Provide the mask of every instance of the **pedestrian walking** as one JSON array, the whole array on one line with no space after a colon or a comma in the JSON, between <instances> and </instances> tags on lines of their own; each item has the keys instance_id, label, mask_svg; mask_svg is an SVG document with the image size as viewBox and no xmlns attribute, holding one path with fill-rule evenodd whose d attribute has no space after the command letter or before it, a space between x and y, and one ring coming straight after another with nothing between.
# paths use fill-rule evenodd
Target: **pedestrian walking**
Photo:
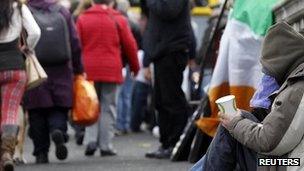
<instances>
[{"instance_id":1,"label":"pedestrian walking","mask_svg":"<svg viewBox=\"0 0 304 171\"><path fill-rule=\"evenodd\" d=\"M94 81L96 90L101 103L101 116L98 122L94 125L86 128L84 142L85 145L87 145L85 155L90 156L94 155L96 150L100 148L100 155L103 156L116 155L116 152L113 146L112 141L114 134L114 128L117 115L116 100L118 85L123 82L122 71L123 63L122 57L126 56L127 60L130 65L130 69L133 75L137 74L139 67L137 56L137 46L134 38L128 25L127 19L117 11L113 9L114 1L112 0L94 0L95 4L81 15L78 19L77 24L83 50L84 64L88 79Z\"/></svg>"},{"instance_id":2,"label":"pedestrian walking","mask_svg":"<svg viewBox=\"0 0 304 171\"><path fill-rule=\"evenodd\" d=\"M158 122L160 129L160 140L161 146L155 151L146 154L146 157L153 158L169 158L173 148L181 135L188 119L188 105L183 91L181 87L183 79L183 72L187 64L189 57L189 49L191 42L190 4L188 0L169 0L165 1L153 0L148 0L146 3L149 13L147 29L144 35L143 44L145 55L144 59L145 75L147 79L151 79L151 70L148 68L150 63L154 63L154 74L155 78L154 87L154 97L156 110L158 111Z\"/></svg>"},{"instance_id":3,"label":"pedestrian walking","mask_svg":"<svg viewBox=\"0 0 304 171\"><path fill-rule=\"evenodd\" d=\"M131 110L132 93L134 81L131 75L130 69L128 65L126 65L123 69L124 82L123 83L119 88L118 96L117 109L116 134L118 135L122 135L127 134L130 130ZM117 0L116 3L116 9L120 12L128 19L128 23L131 29L133 35L136 41L137 45L140 50L141 47L141 42L142 36L139 27L139 25L131 19L128 15L128 11L130 7L130 2L127 0Z\"/></svg>"},{"instance_id":4,"label":"pedestrian walking","mask_svg":"<svg viewBox=\"0 0 304 171\"><path fill-rule=\"evenodd\" d=\"M34 48L38 41L40 36L40 29L34 19L27 6L16 0L1 0L0 4L0 74L1 100L1 143L0 147L1 153L1 162L0 170L9 171L13 171L14 167L12 158L14 154L15 147L17 143L19 106L25 90L27 80L25 70L25 65L22 53L21 52L18 47L19 40L21 33L23 27L27 34L27 42L30 49Z\"/></svg>"},{"instance_id":5,"label":"pedestrian walking","mask_svg":"<svg viewBox=\"0 0 304 171\"><path fill-rule=\"evenodd\" d=\"M27 92L24 99L24 107L29 111L29 124L30 126L29 133L34 145L34 150L33 154L36 158L36 163L49 163L48 154L50 146L50 137L55 145L55 151L56 157L60 160L66 159L68 155L68 151L65 144L68 140L67 130L68 112L72 106L72 99L73 75L81 74L84 72L81 59L81 53L80 44L71 14L64 7L57 5L55 0L29 0L28 3L33 14L42 31L41 38L35 49L37 57L44 68L48 76L48 80L38 87Z\"/></svg>"},{"instance_id":6,"label":"pedestrian walking","mask_svg":"<svg viewBox=\"0 0 304 171\"><path fill-rule=\"evenodd\" d=\"M133 88L132 92L131 103L131 118L130 127L132 132L141 132L140 127L145 117L146 112L148 103L148 97L150 90L151 92L151 87L150 83L144 76L144 70L142 61L143 61L144 52L141 49L138 53L138 58L140 66L140 69L135 79Z\"/></svg>"}]
</instances>

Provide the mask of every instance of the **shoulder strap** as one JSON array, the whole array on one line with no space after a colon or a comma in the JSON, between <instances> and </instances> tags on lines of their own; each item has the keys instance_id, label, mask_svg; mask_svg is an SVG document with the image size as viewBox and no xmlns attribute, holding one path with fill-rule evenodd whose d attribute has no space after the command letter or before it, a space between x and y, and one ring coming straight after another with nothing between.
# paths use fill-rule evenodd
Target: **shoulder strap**
<instances>
[{"instance_id":1,"label":"shoulder strap","mask_svg":"<svg viewBox=\"0 0 304 171\"><path fill-rule=\"evenodd\" d=\"M112 20L115 24L116 29L118 33L120 45L122 46L121 39L122 41L121 35L121 31L119 30L121 30L117 20L116 20L114 16L111 12L107 11L105 12L108 14L109 18L113 19Z\"/></svg>"},{"instance_id":2,"label":"shoulder strap","mask_svg":"<svg viewBox=\"0 0 304 171\"><path fill-rule=\"evenodd\" d=\"M23 18L22 5L24 4L18 3L18 8L21 18L21 23L22 29L20 35L19 42L20 40L20 46L24 46L26 50L29 49L28 46L26 39L27 37L27 33L24 27L23 22Z\"/></svg>"}]
</instances>

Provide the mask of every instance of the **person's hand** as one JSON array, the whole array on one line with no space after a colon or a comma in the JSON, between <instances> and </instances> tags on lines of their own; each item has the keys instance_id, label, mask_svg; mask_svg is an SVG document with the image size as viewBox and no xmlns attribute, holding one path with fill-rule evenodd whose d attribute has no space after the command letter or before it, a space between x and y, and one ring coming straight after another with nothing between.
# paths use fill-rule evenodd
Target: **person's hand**
<instances>
[{"instance_id":1,"label":"person's hand","mask_svg":"<svg viewBox=\"0 0 304 171\"><path fill-rule=\"evenodd\" d=\"M150 68L148 67L146 68L144 68L144 76L147 81L151 81L152 77Z\"/></svg>"},{"instance_id":2,"label":"person's hand","mask_svg":"<svg viewBox=\"0 0 304 171\"><path fill-rule=\"evenodd\" d=\"M232 120L236 117L241 115L241 112L238 108L237 111L236 115L222 114L224 113L219 112L218 115L219 116L223 126L227 129L228 126Z\"/></svg>"},{"instance_id":3,"label":"person's hand","mask_svg":"<svg viewBox=\"0 0 304 171\"><path fill-rule=\"evenodd\" d=\"M87 75L85 72L83 73L82 74L85 79L87 79Z\"/></svg>"}]
</instances>

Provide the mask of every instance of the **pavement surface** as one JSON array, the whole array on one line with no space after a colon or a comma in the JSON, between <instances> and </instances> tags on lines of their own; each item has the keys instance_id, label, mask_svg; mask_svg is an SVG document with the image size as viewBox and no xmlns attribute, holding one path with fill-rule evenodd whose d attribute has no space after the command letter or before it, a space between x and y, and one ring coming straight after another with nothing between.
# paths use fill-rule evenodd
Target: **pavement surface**
<instances>
[{"instance_id":1,"label":"pavement surface","mask_svg":"<svg viewBox=\"0 0 304 171\"><path fill-rule=\"evenodd\" d=\"M114 141L114 145L118 152L118 156L110 157L100 157L99 153L97 150L94 157L85 157L84 154L85 146L77 146L72 135L68 144L69 154L68 159L62 162L57 160L54 153L54 147L53 143L49 154L50 162L49 164L39 165L34 164L35 158L31 155L33 147L31 140L27 138L25 145L25 159L27 160L27 164L17 166L16 171L172 171L186 171L190 169L193 164L186 162L172 162L168 160L146 159L144 156L147 151L153 150L157 148L159 144L157 138L152 137L152 135L148 133L141 133L137 134L132 134L116 137L115 137Z\"/></svg>"}]
</instances>

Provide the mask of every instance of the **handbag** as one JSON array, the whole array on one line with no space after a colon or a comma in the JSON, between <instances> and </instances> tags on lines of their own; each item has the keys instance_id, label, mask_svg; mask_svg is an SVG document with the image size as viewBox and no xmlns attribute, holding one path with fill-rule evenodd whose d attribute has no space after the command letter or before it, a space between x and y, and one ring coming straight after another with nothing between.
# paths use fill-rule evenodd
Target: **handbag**
<instances>
[{"instance_id":1,"label":"handbag","mask_svg":"<svg viewBox=\"0 0 304 171\"><path fill-rule=\"evenodd\" d=\"M23 54L25 58L25 69L27 77L27 84L26 89L29 90L39 86L41 84L45 81L47 80L47 75L45 71L40 64L36 56L34 51L29 48L26 39L27 36L25 28L23 26L23 20L21 19L22 26L22 30L20 36L20 50ZM20 5L18 8L20 12L21 17L23 18L21 7Z\"/></svg>"},{"instance_id":2,"label":"handbag","mask_svg":"<svg viewBox=\"0 0 304 171\"><path fill-rule=\"evenodd\" d=\"M47 80L47 75L45 71L40 64L34 52L34 51L29 49L25 38L25 33L24 30L21 34L21 44L23 48L22 47L21 51L25 57L25 67L27 78L27 90L33 89L33 88L37 87L45 81Z\"/></svg>"}]
</instances>

